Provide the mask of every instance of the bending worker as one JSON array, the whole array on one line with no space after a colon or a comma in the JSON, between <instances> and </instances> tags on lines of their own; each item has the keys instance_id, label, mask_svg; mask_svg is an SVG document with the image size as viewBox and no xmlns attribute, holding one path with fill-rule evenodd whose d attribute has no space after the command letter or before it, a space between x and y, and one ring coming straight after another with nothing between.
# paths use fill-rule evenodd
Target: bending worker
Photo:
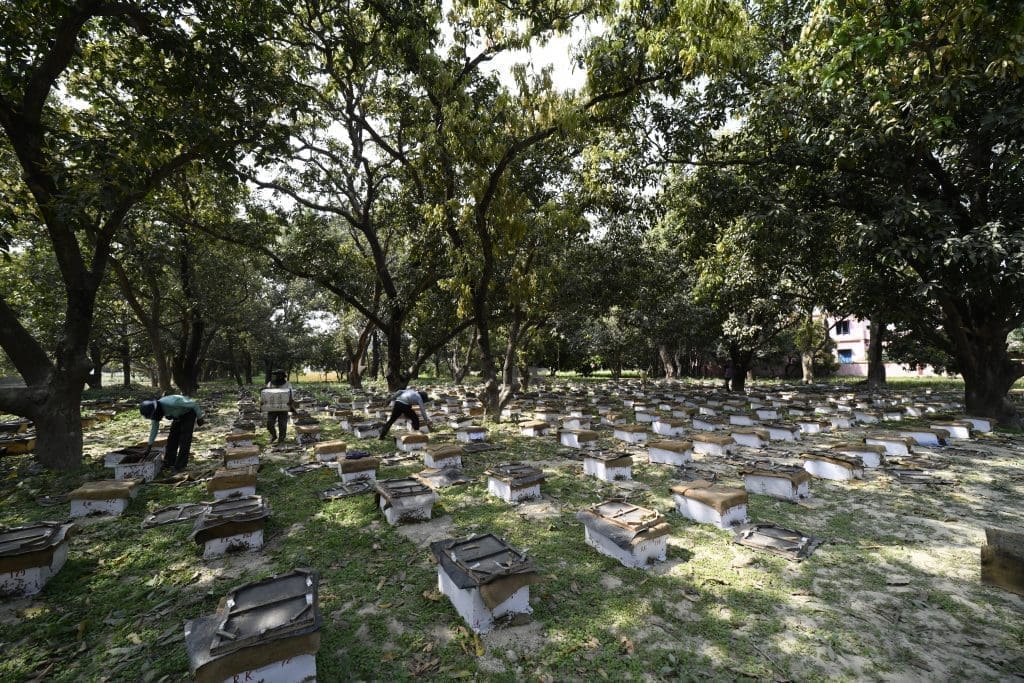
<instances>
[{"instance_id":1,"label":"bending worker","mask_svg":"<svg viewBox=\"0 0 1024 683\"><path fill-rule=\"evenodd\" d=\"M413 402L417 404L423 416L425 423L429 426L431 422L425 407L424 402L429 399L427 393L410 389L406 389L399 392L395 397L393 410L378 439L384 440L390 428L397 419L402 416L407 417L411 422L414 430L420 429L419 418L412 407Z\"/></svg>"},{"instance_id":2,"label":"bending worker","mask_svg":"<svg viewBox=\"0 0 1024 683\"><path fill-rule=\"evenodd\" d=\"M144 418L151 420L151 428L146 450L148 455L157 436L161 419L165 417L171 418L171 425L166 444L163 462L164 468L172 468L177 473L185 469L188 463L194 428L197 424L201 427L204 423L204 412L195 400L181 395L168 395L158 399L142 401L140 412Z\"/></svg>"}]
</instances>

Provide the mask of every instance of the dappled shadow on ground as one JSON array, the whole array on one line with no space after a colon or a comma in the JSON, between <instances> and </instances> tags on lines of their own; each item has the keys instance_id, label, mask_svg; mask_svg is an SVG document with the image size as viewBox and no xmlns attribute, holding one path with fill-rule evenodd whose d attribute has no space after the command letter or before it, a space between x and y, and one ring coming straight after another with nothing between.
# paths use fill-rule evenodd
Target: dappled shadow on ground
<instances>
[{"instance_id":1,"label":"dappled shadow on ground","mask_svg":"<svg viewBox=\"0 0 1024 683\"><path fill-rule=\"evenodd\" d=\"M1015 439L978 440L947 449L920 449L950 467L936 473L959 482L953 487L906 487L877 471L858 483L812 482L813 504L799 505L751 496L750 515L822 537L827 543L800 565L732 544L731 533L682 519L673 510L668 488L684 471L643 463L636 448L635 485L617 487L582 475L581 464L552 439L525 439L501 428L490 435L504 449L465 457L464 470L478 482L441 490L434 518L451 520L403 531L386 525L370 494L323 503L315 495L334 481L328 470L287 478L278 468L290 458L297 464L307 453L286 454L259 474L259 490L273 505L263 552L204 562L189 537L189 524L142 531L141 519L152 507L207 498L204 484L148 485L121 520L85 525L73 542L69 563L40 596L10 611L1 640L12 656L0 673L26 679L59 661L64 668L50 671L55 680L135 679L141 661L150 661L145 680L179 680L186 666L180 627L184 619L210 612L233 585L303 565L322 572L321 607L325 622L318 666L323 680L469 676L498 679L717 679L910 678L991 680L1021 672L1023 599L978 583L978 551L985 524L1021 525L1022 447ZM458 535L491 532L530 552L543 579L531 589L532 623L476 641L437 589L436 569L418 531ZM667 560L647 570L627 569L587 545L575 512L612 495L664 511L672 528ZM37 495L66 493L84 477L107 478L100 461L104 448L140 433L138 421L120 418L91 439L86 470L64 479L45 474L3 480L4 523L52 517L55 512L32 505ZM510 460L535 462L546 472L542 501L514 506L488 496L482 474L488 466ZM718 474L726 485L741 485L737 466L759 453L747 450L728 458L698 458L697 469ZM218 444L226 427L226 417L198 437L197 452ZM832 436L771 449L780 460L831 440ZM414 463L381 469L381 477L405 477L421 467ZM346 438L351 445L384 455L391 445ZM215 460L199 458L193 471L212 470ZM0 461L9 475L28 461ZM341 435L335 426L327 425L327 438Z\"/></svg>"}]
</instances>

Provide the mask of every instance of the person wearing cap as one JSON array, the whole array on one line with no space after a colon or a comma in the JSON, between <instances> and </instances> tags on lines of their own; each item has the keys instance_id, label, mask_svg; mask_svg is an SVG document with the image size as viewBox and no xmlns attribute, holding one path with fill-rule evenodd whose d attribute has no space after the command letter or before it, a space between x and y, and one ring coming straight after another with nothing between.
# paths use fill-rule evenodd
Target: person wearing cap
<instances>
[{"instance_id":1,"label":"person wearing cap","mask_svg":"<svg viewBox=\"0 0 1024 683\"><path fill-rule=\"evenodd\" d=\"M411 422L414 430L419 430L419 418L412 407L413 403L417 403L427 425L432 424L425 408L424 402L429 399L427 393L410 389L406 389L399 392L395 397L393 409L391 414L378 438L384 440L390 428L397 419L402 416L407 417Z\"/></svg>"},{"instance_id":2,"label":"person wearing cap","mask_svg":"<svg viewBox=\"0 0 1024 683\"><path fill-rule=\"evenodd\" d=\"M271 437L270 442L284 443L286 437L289 411L295 416L296 411L292 393L292 388L283 369L276 369L272 371L270 380L260 394L260 401L261 411L267 415L266 425Z\"/></svg>"},{"instance_id":3,"label":"person wearing cap","mask_svg":"<svg viewBox=\"0 0 1024 683\"><path fill-rule=\"evenodd\" d=\"M180 472L186 468L189 458L192 439L195 426L204 424L204 412L195 400L181 395L167 395L155 400L145 400L140 406L140 413L145 418L151 420L151 428L146 450L148 455L157 436L161 419L166 416L172 421L166 444L164 455L164 467L171 468L176 472Z\"/></svg>"}]
</instances>

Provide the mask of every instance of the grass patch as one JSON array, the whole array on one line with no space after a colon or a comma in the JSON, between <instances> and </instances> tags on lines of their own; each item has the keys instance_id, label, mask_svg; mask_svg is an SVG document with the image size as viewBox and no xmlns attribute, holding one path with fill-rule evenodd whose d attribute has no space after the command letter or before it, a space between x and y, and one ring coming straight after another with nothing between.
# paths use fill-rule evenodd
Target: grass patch
<instances>
[{"instance_id":1,"label":"grass patch","mask_svg":"<svg viewBox=\"0 0 1024 683\"><path fill-rule=\"evenodd\" d=\"M866 481L843 484L814 481L812 504L799 505L752 495L749 514L827 539L815 555L799 565L734 545L728 532L690 522L673 513L668 489L681 473L635 459L635 486L626 491L588 477L553 439L523 439L509 424L490 427L490 440L503 449L464 458L474 484L444 489L434 516L450 515L456 536L490 531L529 551L544 579L531 589L534 624L478 640L436 590L436 570L427 551L384 522L370 495L322 503L315 494L335 481L323 471L290 478L278 470L285 462L264 464L257 489L273 506L263 552L204 562L189 539L189 525L142 530L141 517L159 506L206 499L204 486L147 485L120 520L86 523L73 539L68 563L39 596L0 611L0 680L115 681L178 681L188 674L181 628L184 620L212 612L223 595L236 585L304 565L321 572L322 645L317 660L320 680L406 680L423 677L493 680L691 680L873 678L884 676L989 679L1011 676L1024 641L1019 598L977 583L977 549L985 519L1020 525L1022 449L1013 435L997 435L954 450L936 450L959 485L938 490L905 488L872 471ZM149 426L132 410L88 432L83 469L73 474L35 473L29 457L0 458L0 519L5 526L67 515L67 508L39 508L36 497L64 493L84 480L110 477L101 460L107 450L144 437ZM587 546L574 512L611 495L628 495L634 502L666 512L672 530L667 562L649 571L629 570ZM510 460L533 462L545 469L545 513L488 497L482 473L488 466ZM198 456L220 442L232 418L236 389L224 386L203 394L217 409L193 447ZM339 438L380 455L391 451L390 443L357 441L326 420L324 439ZM716 468L724 484L741 485L735 461L706 459L699 465ZM332 384L311 383L300 388L322 397L345 390ZM380 477L405 477L420 466L383 467ZM211 469L215 460L198 457L192 471ZM452 439L451 431L442 427L431 436L434 441ZM967 644L967 637L994 643L990 648ZM945 621L928 623L938 611Z\"/></svg>"}]
</instances>

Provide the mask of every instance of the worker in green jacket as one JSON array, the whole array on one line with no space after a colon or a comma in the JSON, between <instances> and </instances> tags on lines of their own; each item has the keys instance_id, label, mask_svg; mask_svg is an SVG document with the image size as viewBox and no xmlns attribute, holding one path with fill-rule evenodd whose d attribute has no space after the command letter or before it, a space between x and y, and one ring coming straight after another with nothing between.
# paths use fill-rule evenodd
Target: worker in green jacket
<instances>
[{"instance_id":1,"label":"worker in green jacket","mask_svg":"<svg viewBox=\"0 0 1024 683\"><path fill-rule=\"evenodd\" d=\"M204 423L204 412L195 400L181 395L168 395L158 399L143 401L139 408L142 416L152 421L146 452L148 454L157 436L161 419L166 416L172 420L165 448L163 465L167 468L172 468L176 474L187 468L194 428L197 424L201 427Z\"/></svg>"}]
</instances>

